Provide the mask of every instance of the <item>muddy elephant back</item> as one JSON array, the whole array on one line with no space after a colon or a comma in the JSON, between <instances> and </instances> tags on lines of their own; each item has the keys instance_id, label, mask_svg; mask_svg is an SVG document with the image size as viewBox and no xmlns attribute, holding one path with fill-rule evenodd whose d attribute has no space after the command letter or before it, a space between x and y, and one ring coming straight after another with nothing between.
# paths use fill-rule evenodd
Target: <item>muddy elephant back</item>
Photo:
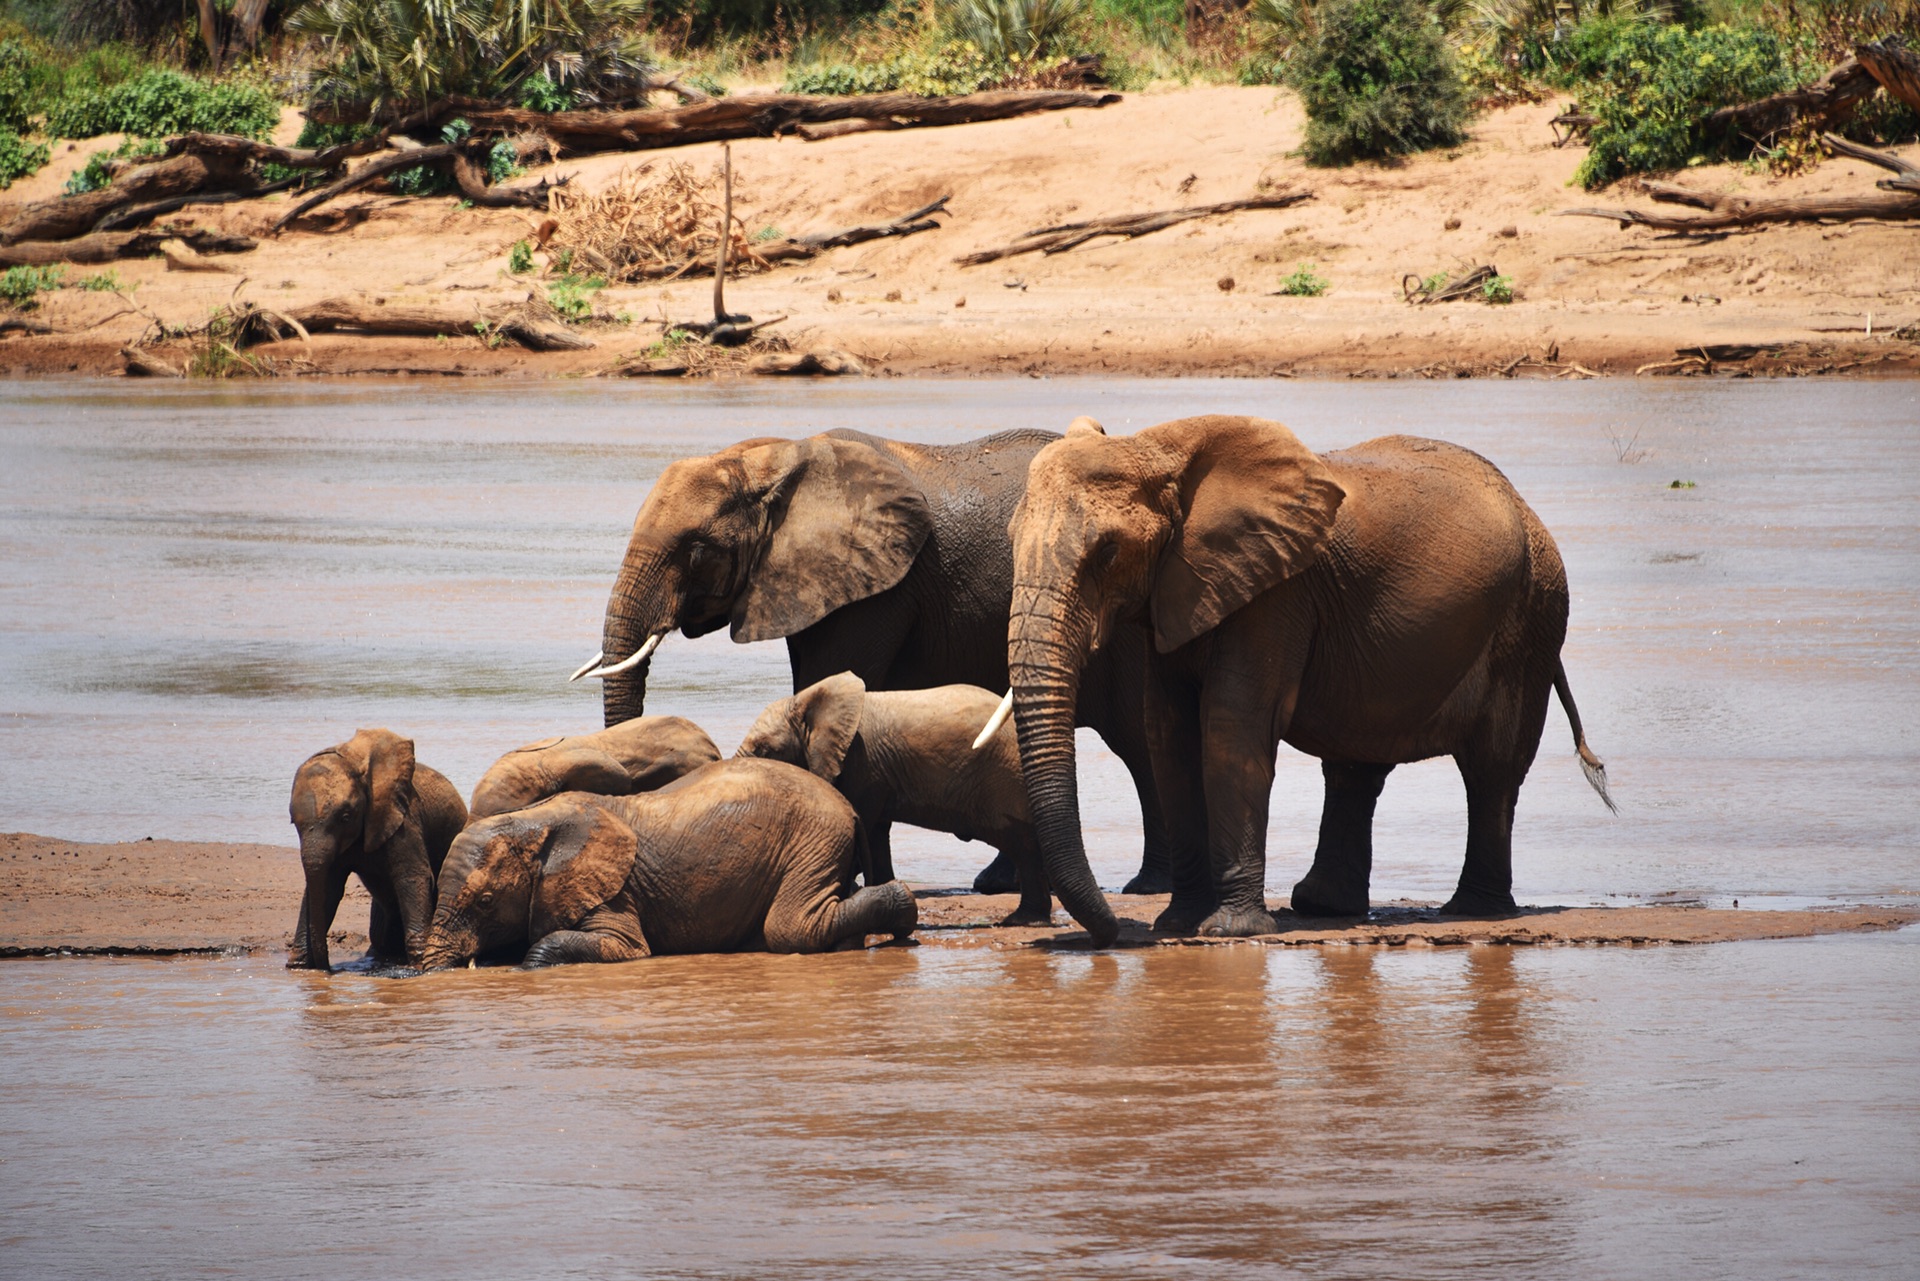
<instances>
[{"instance_id":1,"label":"muddy elephant back","mask_svg":"<svg viewBox=\"0 0 1920 1281\"><path fill-rule=\"evenodd\" d=\"M451 842L468 823L468 808L454 785L439 771L424 765L416 765L413 782L423 838L431 864L436 871L441 867Z\"/></svg>"},{"instance_id":2,"label":"muddy elephant back","mask_svg":"<svg viewBox=\"0 0 1920 1281\"><path fill-rule=\"evenodd\" d=\"M633 792L654 791L704 766L722 759L719 750L704 730L688 719L676 716L652 716L636 718L575 740L601 749L620 762L631 778Z\"/></svg>"}]
</instances>

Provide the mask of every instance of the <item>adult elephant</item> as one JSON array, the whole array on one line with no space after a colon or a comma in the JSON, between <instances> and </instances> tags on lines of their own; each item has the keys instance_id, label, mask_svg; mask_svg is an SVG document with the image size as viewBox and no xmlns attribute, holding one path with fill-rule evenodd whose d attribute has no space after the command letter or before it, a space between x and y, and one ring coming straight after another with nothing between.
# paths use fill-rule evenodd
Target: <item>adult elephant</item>
<instances>
[{"instance_id":1,"label":"adult elephant","mask_svg":"<svg viewBox=\"0 0 1920 1281\"><path fill-rule=\"evenodd\" d=\"M1008 522L1026 486L1029 463L1058 433L1016 429L955 446L927 446L837 430L799 440L760 438L668 465L641 506L606 612L601 655L574 675L604 678L604 716L609 726L642 714L654 649L673 630L692 637L730 626L734 641L787 640L794 692L847 670L876 692L966 684L1006 690L1006 625L1014 584ZM1143 641L1113 645L1085 666L1071 723L1093 727L1128 768L1142 801L1144 851L1128 892L1164 892L1168 885L1165 836L1153 790L1139 696L1148 647ZM975 884L985 892L1015 889L1015 869L1003 856ZM869 833L879 864L889 864L888 825Z\"/></svg>"},{"instance_id":2,"label":"adult elephant","mask_svg":"<svg viewBox=\"0 0 1920 1281\"><path fill-rule=\"evenodd\" d=\"M1468 831L1464 871L1445 912L1469 915L1511 912L1511 832L1516 796L1538 746L1550 690L1559 691L1587 777L1605 800L1604 768L1587 747L1559 658L1568 618L1568 585L1553 539L1504 476L1480 455L1440 442L1396 435L1318 457L1278 422L1210 415L1165 423L1116 440L1083 423L1034 458L1025 496L1011 522L1015 575L1008 639L1011 691L1030 806L1055 894L1101 946L1113 940L1118 923L1089 875L1078 816L1072 718L1089 658L1129 634L1152 639L1145 712L1161 808L1173 839L1173 900L1155 928L1245 937L1277 928L1263 898L1268 807L1278 741L1322 758L1326 795L1313 867L1292 891L1300 915L1358 915L1367 912L1373 806L1394 764L1451 754L1467 785Z\"/></svg>"}]
</instances>

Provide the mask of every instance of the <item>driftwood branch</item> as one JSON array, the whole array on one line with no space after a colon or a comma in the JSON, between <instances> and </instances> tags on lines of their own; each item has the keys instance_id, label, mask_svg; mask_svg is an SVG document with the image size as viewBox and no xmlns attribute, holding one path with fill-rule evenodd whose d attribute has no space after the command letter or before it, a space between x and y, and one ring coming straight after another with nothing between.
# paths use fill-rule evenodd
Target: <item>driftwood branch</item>
<instances>
[{"instance_id":1,"label":"driftwood branch","mask_svg":"<svg viewBox=\"0 0 1920 1281\"><path fill-rule=\"evenodd\" d=\"M594 347L592 341L559 325L528 315L522 308L512 307L477 313L437 307L395 306L367 300L341 297L279 310L249 309L235 329L244 343L277 339L286 336L280 329L283 323L305 337L306 333L348 331L382 335L435 337L501 335L535 351L580 350Z\"/></svg>"},{"instance_id":2,"label":"driftwood branch","mask_svg":"<svg viewBox=\"0 0 1920 1281\"><path fill-rule=\"evenodd\" d=\"M1722 108L1711 113L1702 124L1706 137L1718 139L1732 135L1757 140L1767 139L1787 129L1804 117L1825 124L1849 116L1856 105L1879 89L1879 83L1869 69L1855 58L1850 58L1831 69L1813 84L1743 105Z\"/></svg>"},{"instance_id":3,"label":"driftwood branch","mask_svg":"<svg viewBox=\"0 0 1920 1281\"><path fill-rule=\"evenodd\" d=\"M1891 95L1916 111L1920 111L1920 57L1896 39L1862 44L1855 47L1855 57Z\"/></svg>"},{"instance_id":4,"label":"driftwood branch","mask_svg":"<svg viewBox=\"0 0 1920 1281\"><path fill-rule=\"evenodd\" d=\"M1403 297L1407 302L1421 305L1453 301L1482 295L1484 283L1498 275L1497 267L1489 264L1478 267L1457 279L1447 281L1429 292L1420 277L1410 274L1403 276Z\"/></svg>"},{"instance_id":5,"label":"driftwood branch","mask_svg":"<svg viewBox=\"0 0 1920 1281\"><path fill-rule=\"evenodd\" d=\"M197 192L148 203L124 207L102 218L94 227L95 232L122 230L190 206L220 204L257 198L295 187L303 178L295 177L277 182L239 190L220 192Z\"/></svg>"},{"instance_id":6,"label":"driftwood branch","mask_svg":"<svg viewBox=\"0 0 1920 1281\"><path fill-rule=\"evenodd\" d=\"M229 189L246 185L249 181L239 165L221 158L185 154L130 168L107 187L80 195L56 197L16 207L5 224L0 226L0 245L26 241L67 240L87 234L106 216L124 207L195 193L212 188Z\"/></svg>"},{"instance_id":7,"label":"driftwood branch","mask_svg":"<svg viewBox=\"0 0 1920 1281\"><path fill-rule=\"evenodd\" d=\"M960 256L954 260L962 266L978 265L1025 253L1042 252L1050 255L1068 250L1095 238L1110 235L1132 238L1149 234L1194 219L1249 210L1285 208L1312 198L1312 192L1292 192L1280 195L1265 196L1172 210L1112 217L1036 229L1024 233L1021 239L1009 245Z\"/></svg>"},{"instance_id":8,"label":"driftwood branch","mask_svg":"<svg viewBox=\"0 0 1920 1281\"><path fill-rule=\"evenodd\" d=\"M276 234L311 210L340 196L358 190L391 173L422 166L448 167L463 196L477 205L499 208L506 207L547 208L547 191L571 181L569 177L543 179L537 183L521 187L488 186L481 171L464 155L461 144L446 143L423 147L410 147L377 157L332 184L315 191L289 209L270 229L269 234Z\"/></svg>"},{"instance_id":9,"label":"driftwood branch","mask_svg":"<svg viewBox=\"0 0 1920 1281\"><path fill-rule=\"evenodd\" d=\"M1850 141L1836 134L1824 133L1821 140L1830 151L1885 168L1899 175L1920 175L1920 166L1888 152L1878 151Z\"/></svg>"},{"instance_id":10,"label":"driftwood branch","mask_svg":"<svg viewBox=\"0 0 1920 1281\"><path fill-rule=\"evenodd\" d=\"M97 233L71 240L54 242L35 241L0 247L0 266L29 265L47 265L56 263L95 264L130 258L150 257L160 252L159 246L163 241L180 240L200 254L249 252L258 246L253 238L203 230L178 231L165 229L140 231Z\"/></svg>"},{"instance_id":11,"label":"driftwood branch","mask_svg":"<svg viewBox=\"0 0 1920 1281\"><path fill-rule=\"evenodd\" d=\"M281 147L235 135L194 132L175 136L166 142L166 155L171 156L187 154L226 159L230 165L274 163L286 167L326 171L337 168L350 159L384 150L389 144L390 131L381 131L368 137L318 149Z\"/></svg>"},{"instance_id":12,"label":"driftwood branch","mask_svg":"<svg viewBox=\"0 0 1920 1281\"><path fill-rule=\"evenodd\" d=\"M1711 232L1782 222L1878 220L1905 221L1920 219L1920 166L1827 134L1822 139L1834 151L1893 170L1899 176L1877 184L1888 193L1853 196L1822 195L1776 198L1727 195L1703 192L1663 182L1648 181L1642 184L1654 201L1686 205L1706 211L1703 217L1682 217L1659 211L1586 207L1560 211L1560 216L1606 217L1626 226L1639 225L1675 232Z\"/></svg>"},{"instance_id":13,"label":"driftwood branch","mask_svg":"<svg viewBox=\"0 0 1920 1281\"><path fill-rule=\"evenodd\" d=\"M860 119L897 119L903 127L931 127L996 120L1044 111L1101 107L1120 100L1120 94L1069 91L1002 91L933 99L909 93L833 97L801 95L747 95L714 99L675 108L544 113L518 108L440 104L427 114L424 123L436 124L459 114L477 131L508 132L538 130L573 152L652 149L756 137L769 137L797 130L799 126Z\"/></svg>"},{"instance_id":14,"label":"driftwood branch","mask_svg":"<svg viewBox=\"0 0 1920 1281\"><path fill-rule=\"evenodd\" d=\"M827 249L854 245L881 238L904 236L938 228L942 225L932 215L945 213L951 194L887 223L851 227L831 232L815 233L787 239L779 244L756 250L767 261L787 261L808 259Z\"/></svg>"}]
</instances>

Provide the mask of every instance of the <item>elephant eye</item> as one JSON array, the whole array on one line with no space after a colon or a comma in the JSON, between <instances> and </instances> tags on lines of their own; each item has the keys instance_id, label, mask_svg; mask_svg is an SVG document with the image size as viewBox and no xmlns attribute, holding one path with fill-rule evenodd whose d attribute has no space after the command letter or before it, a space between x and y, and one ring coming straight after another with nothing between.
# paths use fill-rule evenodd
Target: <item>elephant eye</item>
<instances>
[{"instance_id":1,"label":"elephant eye","mask_svg":"<svg viewBox=\"0 0 1920 1281\"><path fill-rule=\"evenodd\" d=\"M1098 571L1103 571L1110 569L1118 558L1120 548L1116 541L1106 541L1097 549L1092 559L1093 566Z\"/></svg>"},{"instance_id":2,"label":"elephant eye","mask_svg":"<svg viewBox=\"0 0 1920 1281\"><path fill-rule=\"evenodd\" d=\"M490 906L494 898L494 893L490 890L485 890L479 896L479 903L483 906Z\"/></svg>"}]
</instances>

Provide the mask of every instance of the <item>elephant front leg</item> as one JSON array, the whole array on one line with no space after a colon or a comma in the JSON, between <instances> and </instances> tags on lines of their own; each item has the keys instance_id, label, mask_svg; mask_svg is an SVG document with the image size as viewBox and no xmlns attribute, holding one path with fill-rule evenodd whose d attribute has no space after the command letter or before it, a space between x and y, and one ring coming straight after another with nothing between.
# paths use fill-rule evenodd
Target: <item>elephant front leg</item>
<instances>
[{"instance_id":1,"label":"elephant front leg","mask_svg":"<svg viewBox=\"0 0 1920 1281\"><path fill-rule=\"evenodd\" d=\"M650 955L643 941L636 945L630 938L612 933L577 930L560 930L548 934L532 946L521 963L523 970L564 964L621 962L642 959Z\"/></svg>"},{"instance_id":2,"label":"elephant front leg","mask_svg":"<svg viewBox=\"0 0 1920 1281\"><path fill-rule=\"evenodd\" d=\"M1377 800L1393 767L1345 762L1322 761L1325 796L1315 856L1308 874L1292 888L1291 909L1302 917L1365 917L1370 907L1369 889L1372 857L1371 832Z\"/></svg>"},{"instance_id":3,"label":"elephant front leg","mask_svg":"<svg viewBox=\"0 0 1920 1281\"><path fill-rule=\"evenodd\" d=\"M1276 933L1279 927L1266 904L1264 888L1268 812L1277 743L1246 700L1223 700L1210 708L1203 751L1210 860L1219 904L1198 928L1202 936L1245 937Z\"/></svg>"},{"instance_id":4,"label":"elephant front leg","mask_svg":"<svg viewBox=\"0 0 1920 1281\"><path fill-rule=\"evenodd\" d=\"M1150 762L1123 758L1133 780L1141 808L1143 845L1141 868L1121 891L1126 894L1155 895L1173 890L1171 845Z\"/></svg>"},{"instance_id":5,"label":"elephant front leg","mask_svg":"<svg viewBox=\"0 0 1920 1281\"><path fill-rule=\"evenodd\" d=\"M899 940L910 936L917 924L917 903L911 891L902 883L895 881L872 887L864 888L836 903L829 947L848 941L862 941L870 934L887 934Z\"/></svg>"}]
</instances>

